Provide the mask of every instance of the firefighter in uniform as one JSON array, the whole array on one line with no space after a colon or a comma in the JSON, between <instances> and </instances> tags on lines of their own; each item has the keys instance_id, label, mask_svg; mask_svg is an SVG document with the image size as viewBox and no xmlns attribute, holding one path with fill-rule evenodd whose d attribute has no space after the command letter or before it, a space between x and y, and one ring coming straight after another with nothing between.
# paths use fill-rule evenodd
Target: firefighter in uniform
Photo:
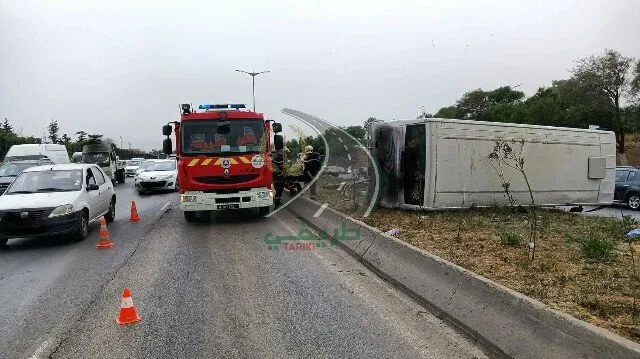
<instances>
[{"instance_id":1,"label":"firefighter in uniform","mask_svg":"<svg viewBox=\"0 0 640 359\"><path fill-rule=\"evenodd\" d=\"M284 153L284 149L280 149L275 152L272 158L273 162L273 172L275 192L275 205L278 206L281 204L281 199L284 187L285 187L286 181L284 169L285 158Z\"/></svg>"},{"instance_id":2,"label":"firefighter in uniform","mask_svg":"<svg viewBox=\"0 0 640 359\"><path fill-rule=\"evenodd\" d=\"M319 153L315 152L312 146L309 145L305 147L305 151L303 169L303 174L306 182L308 183L312 181L317 174L320 168L320 162ZM316 187L316 182L313 182L309 189L311 199L314 200L317 198Z\"/></svg>"}]
</instances>

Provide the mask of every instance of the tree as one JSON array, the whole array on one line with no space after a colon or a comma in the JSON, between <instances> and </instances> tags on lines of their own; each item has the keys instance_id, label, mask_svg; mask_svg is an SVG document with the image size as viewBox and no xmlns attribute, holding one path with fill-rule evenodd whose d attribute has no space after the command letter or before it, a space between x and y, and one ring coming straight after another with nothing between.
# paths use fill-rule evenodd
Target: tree
<instances>
[{"instance_id":1,"label":"tree","mask_svg":"<svg viewBox=\"0 0 640 359\"><path fill-rule=\"evenodd\" d=\"M522 92L513 90L510 86L502 86L488 93L487 94L487 100L491 105L502 104L511 104L522 101L526 95Z\"/></svg>"},{"instance_id":2,"label":"tree","mask_svg":"<svg viewBox=\"0 0 640 359\"><path fill-rule=\"evenodd\" d=\"M360 141L364 141L365 137L365 131L364 127L360 126L349 126L345 128L342 128L349 134L355 138Z\"/></svg>"},{"instance_id":3,"label":"tree","mask_svg":"<svg viewBox=\"0 0 640 359\"><path fill-rule=\"evenodd\" d=\"M13 133L13 128L10 124L7 118L5 118L2 124L2 131L5 133Z\"/></svg>"},{"instance_id":4,"label":"tree","mask_svg":"<svg viewBox=\"0 0 640 359\"><path fill-rule=\"evenodd\" d=\"M75 133L78 137L77 142L83 143L84 142L87 140L87 132L81 130Z\"/></svg>"},{"instance_id":5,"label":"tree","mask_svg":"<svg viewBox=\"0 0 640 359\"><path fill-rule=\"evenodd\" d=\"M98 143L102 142L102 139L103 135L101 134L89 134L88 137L88 142L93 143Z\"/></svg>"},{"instance_id":6,"label":"tree","mask_svg":"<svg viewBox=\"0 0 640 359\"><path fill-rule=\"evenodd\" d=\"M632 94L636 94L640 93L640 60L638 60L635 65L635 66L633 70L633 77L631 81L631 90Z\"/></svg>"},{"instance_id":7,"label":"tree","mask_svg":"<svg viewBox=\"0 0 640 359\"><path fill-rule=\"evenodd\" d=\"M448 107L443 107L438 110L434 116L434 117L438 118L455 119L463 116L458 116L458 110L456 106L446 106Z\"/></svg>"},{"instance_id":8,"label":"tree","mask_svg":"<svg viewBox=\"0 0 640 359\"><path fill-rule=\"evenodd\" d=\"M61 136L61 142L66 146L68 146L71 141L71 139L66 133Z\"/></svg>"},{"instance_id":9,"label":"tree","mask_svg":"<svg viewBox=\"0 0 640 359\"><path fill-rule=\"evenodd\" d=\"M487 108L488 102L488 93L481 89L477 89L468 92L463 95L462 98L457 101L456 106L457 112L460 117L464 119L469 119L474 120L478 119L479 115Z\"/></svg>"},{"instance_id":10,"label":"tree","mask_svg":"<svg viewBox=\"0 0 640 359\"><path fill-rule=\"evenodd\" d=\"M58 136L59 128L57 121L52 119L49 125L48 126L48 131L49 135L48 136L49 140L53 143L58 143L59 139L59 134Z\"/></svg>"},{"instance_id":11,"label":"tree","mask_svg":"<svg viewBox=\"0 0 640 359\"><path fill-rule=\"evenodd\" d=\"M613 110L612 129L616 135L618 151L621 155L621 159L626 165L625 148L625 136L626 132L621 120L621 116L620 101L629 84L629 78L628 74L633 60L632 58L623 56L618 51L607 49L602 55L594 55L578 60L577 65L573 70L574 75L578 80L589 84L594 91L602 93L606 95Z\"/></svg>"},{"instance_id":12,"label":"tree","mask_svg":"<svg viewBox=\"0 0 640 359\"><path fill-rule=\"evenodd\" d=\"M582 128L586 128L590 125L599 125L602 129L611 128L611 119L613 115L607 97L603 93L595 91L589 83L574 77L566 80L553 81L552 86L540 88L535 94L524 102L526 109L526 123L541 125Z\"/></svg>"}]
</instances>

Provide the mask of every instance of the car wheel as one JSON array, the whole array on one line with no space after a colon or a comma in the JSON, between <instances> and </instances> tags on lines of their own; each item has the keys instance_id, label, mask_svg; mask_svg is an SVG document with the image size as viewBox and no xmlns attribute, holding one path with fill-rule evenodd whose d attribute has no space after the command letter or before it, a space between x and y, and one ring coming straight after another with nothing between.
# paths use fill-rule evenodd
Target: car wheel
<instances>
[{"instance_id":1,"label":"car wheel","mask_svg":"<svg viewBox=\"0 0 640 359\"><path fill-rule=\"evenodd\" d=\"M112 199L110 203L109 210L105 215L104 217L107 223L110 223L114 221L115 219L115 215L116 211L115 204L116 204L115 199Z\"/></svg>"},{"instance_id":2,"label":"car wheel","mask_svg":"<svg viewBox=\"0 0 640 359\"><path fill-rule=\"evenodd\" d=\"M81 241L85 240L88 236L88 224L89 220L87 214L83 212L83 213L78 221L78 227L74 236L75 241Z\"/></svg>"},{"instance_id":3,"label":"car wheel","mask_svg":"<svg viewBox=\"0 0 640 359\"><path fill-rule=\"evenodd\" d=\"M640 195L634 193L634 194L629 195L627 199L627 203L630 208L634 210L636 210L640 209Z\"/></svg>"},{"instance_id":4,"label":"car wheel","mask_svg":"<svg viewBox=\"0 0 640 359\"><path fill-rule=\"evenodd\" d=\"M8 241L8 239L0 239L0 247L2 247L6 246L6 245Z\"/></svg>"},{"instance_id":5,"label":"car wheel","mask_svg":"<svg viewBox=\"0 0 640 359\"><path fill-rule=\"evenodd\" d=\"M194 222L196 219L196 211L184 211L184 217L187 222Z\"/></svg>"}]
</instances>

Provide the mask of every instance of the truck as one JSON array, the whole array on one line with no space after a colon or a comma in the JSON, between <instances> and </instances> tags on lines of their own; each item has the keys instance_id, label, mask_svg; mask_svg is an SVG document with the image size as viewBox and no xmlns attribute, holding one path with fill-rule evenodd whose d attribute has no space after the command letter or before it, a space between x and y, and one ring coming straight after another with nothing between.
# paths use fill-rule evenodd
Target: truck
<instances>
[{"instance_id":1,"label":"truck","mask_svg":"<svg viewBox=\"0 0 640 359\"><path fill-rule=\"evenodd\" d=\"M281 124L265 119L263 114L247 110L244 104L204 104L199 106L197 111L188 104L181 104L180 109L180 120L163 126L163 152L169 156L174 152L172 140L169 136L175 131L180 207L187 222L194 221L199 212L211 215L217 211L225 211L243 209L252 209L262 216L268 214L274 204L274 183L272 161L272 151L283 149L283 137L276 134L282 131ZM270 140L273 132L273 142Z\"/></svg>"},{"instance_id":2,"label":"truck","mask_svg":"<svg viewBox=\"0 0 640 359\"><path fill-rule=\"evenodd\" d=\"M82 152L74 152L71 157L71 162L74 163L81 163L82 159Z\"/></svg>"},{"instance_id":3,"label":"truck","mask_svg":"<svg viewBox=\"0 0 640 359\"><path fill-rule=\"evenodd\" d=\"M96 143L94 144L88 144L83 146L81 162L83 163L96 164L105 172L114 185L117 183L125 183L125 177L124 168L110 143Z\"/></svg>"},{"instance_id":4,"label":"truck","mask_svg":"<svg viewBox=\"0 0 640 359\"><path fill-rule=\"evenodd\" d=\"M55 164L66 164L70 163L69 155L65 146L60 144L21 144L19 145L13 145L7 152L4 159L4 162L21 161L50 161Z\"/></svg>"},{"instance_id":5,"label":"truck","mask_svg":"<svg viewBox=\"0 0 640 359\"><path fill-rule=\"evenodd\" d=\"M437 210L497 205L540 206L571 205L607 205L612 204L615 184L616 144L614 133L609 131L450 119L431 118L427 119L390 121L378 124L374 130L371 151L380 172L378 202L382 207L428 210Z\"/></svg>"}]
</instances>

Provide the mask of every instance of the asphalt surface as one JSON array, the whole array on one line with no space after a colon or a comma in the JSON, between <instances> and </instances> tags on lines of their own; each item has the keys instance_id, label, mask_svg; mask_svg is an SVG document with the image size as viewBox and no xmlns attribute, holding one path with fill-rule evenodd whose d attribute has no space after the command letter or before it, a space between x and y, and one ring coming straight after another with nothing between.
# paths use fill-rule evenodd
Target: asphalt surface
<instances>
[{"instance_id":1,"label":"asphalt surface","mask_svg":"<svg viewBox=\"0 0 640 359\"><path fill-rule=\"evenodd\" d=\"M279 236L298 233L300 222L286 209L269 218L257 218L249 212L216 217L213 222L186 223L177 206L175 193L137 196L129 180L127 184L118 186L117 220L108 227L114 247L106 250L95 249L99 229L95 223L86 242L75 243L64 240L11 240L0 256L0 358L97 358L302 357L485 358L483 350L435 317L411 299L380 279L336 246L294 251L269 249L263 240L267 231ZM128 326L120 326L115 322L124 288L131 289L134 303L142 321ZM129 203L134 198L142 220L134 223L128 221Z\"/></svg>"},{"instance_id":2,"label":"asphalt surface","mask_svg":"<svg viewBox=\"0 0 640 359\"><path fill-rule=\"evenodd\" d=\"M625 205L619 205L615 204L610 206L583 206L583 210L580 214L587 216L591 216L606 217L622 219L622 216L629 216L640 222L640 211L636 211L632 210ZM557 208L559 208L565 211L569 211L573 206L562 206Z\"/></svg>"}]
</instances>

